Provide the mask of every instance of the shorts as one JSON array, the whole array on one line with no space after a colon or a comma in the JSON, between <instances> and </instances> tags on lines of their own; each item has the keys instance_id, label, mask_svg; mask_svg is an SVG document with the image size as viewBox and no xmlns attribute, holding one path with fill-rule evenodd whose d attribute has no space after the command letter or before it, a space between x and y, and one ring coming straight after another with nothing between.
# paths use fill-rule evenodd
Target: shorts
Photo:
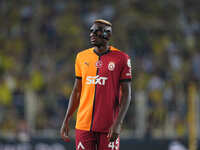
<instances>
[{"instance_id":1,"label":"shorts","mask_svg":"<svg viewBox=\"0 0 200 150\"><path fill-rule=\"evenodd\" d=\"M120 142L119 136L114 142L109 142L107 135L109 133L105 133L89 131L77 130L77 128L75 132L76 140L76 150L119 150L119 146Z\"/></svg>"}]
</instances>

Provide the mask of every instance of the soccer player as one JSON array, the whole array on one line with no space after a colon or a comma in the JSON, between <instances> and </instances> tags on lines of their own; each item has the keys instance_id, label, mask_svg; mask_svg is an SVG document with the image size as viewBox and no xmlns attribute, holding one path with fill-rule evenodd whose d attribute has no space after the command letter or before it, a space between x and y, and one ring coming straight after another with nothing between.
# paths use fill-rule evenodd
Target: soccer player
<instances>
[{"instance_id":1,"label":"soccer player","mask_svg":"<svg viewBox=\"0 0 200 150\"><path fill-rule=\"evenodd\" d=\"M131 62L129 56L123 52L109 45L109 41L112 34L112 24L106 20L98 19L94 23L90 29L90 41L93 47L78 53L75 62L75 70L76 78L65 117L61 129L61 136L65 141L69 141L68 131L69 133L69 121L76 109L78 108L75 133L76 135L76 150L119 150L119 137L122 124L130 103L131 97Z\"/></svg>"}]
</instances>

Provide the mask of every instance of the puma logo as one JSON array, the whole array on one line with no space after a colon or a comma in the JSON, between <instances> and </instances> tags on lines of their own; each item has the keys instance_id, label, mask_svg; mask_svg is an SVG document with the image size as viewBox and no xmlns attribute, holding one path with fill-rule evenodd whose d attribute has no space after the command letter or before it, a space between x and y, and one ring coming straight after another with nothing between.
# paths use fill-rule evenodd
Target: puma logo
<instances>
[{"instance_id":1,"label":"puma logo","mask_svg":"<svg viewBox=\"0 0 200 150\"><path fill-rule=\"evenodd\" d=\"M89 63L88 62L84 62L84 64L87 64L85 65L89 66Z\"/></svg>"}]
</instances>

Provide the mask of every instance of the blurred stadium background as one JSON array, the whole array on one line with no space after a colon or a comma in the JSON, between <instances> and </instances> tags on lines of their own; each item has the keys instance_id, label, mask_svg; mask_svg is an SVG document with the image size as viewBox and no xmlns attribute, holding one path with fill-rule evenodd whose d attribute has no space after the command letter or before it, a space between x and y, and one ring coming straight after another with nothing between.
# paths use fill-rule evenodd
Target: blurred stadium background
<instances>
[{"instance_id":1,"label":"blurred stadium background","mask_svg":"<svg viewBox=\"0 0 200 150\"><path fill-rule=\"evenodd\" d=\"M120 1L110 0L106 1L76 0L0 0L0 150L27 150L31 149L40 150L63 150L62 144L67 149L75 149L73 143L69 144L63 143L59 135L60 129L67 107L74 80L74 62L75 56L79 51L90 47L89 42L89 27L94 20L100 18L106 19L113 23L113 35L111 43L116 47L126 52L132 57L133 73L133 96L130 108L125 120L121 137L122 141L122 149L134 149L134 147L141 150L145 149L152 150L169 149L170 142L180 140L187 149L193 150L198 149L198 144L200 121L199 97L200 77L200 1L196 0L124 0ZM71 124L71 128L74 129L75 119ZM34 143L41 143L33 148ZM73 130L71 130L71 135L73 140ZM19 143L25 143L20 148Z\"/></svg>"}]
</instances>

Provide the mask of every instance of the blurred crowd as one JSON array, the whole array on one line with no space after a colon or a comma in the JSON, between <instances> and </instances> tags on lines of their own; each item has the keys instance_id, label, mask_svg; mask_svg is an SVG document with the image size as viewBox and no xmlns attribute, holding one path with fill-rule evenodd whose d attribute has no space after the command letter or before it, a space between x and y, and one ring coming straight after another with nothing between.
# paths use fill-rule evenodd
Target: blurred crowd
<instances>
[{"instance_id":1,"label":"blurred crowd","mask_svg":"<svg viewBox=\"0 0 200 150\"><path fill-rule=\"evenodd\" d=\"M88 41L90 26L95 19L102 18L112 22L113 26L113 35L111 44L129 54L132 58L133 74L132 89L133 93L131 105L124 123L124 130L132 136L153 138L184 137L188 135L187 117L188 91L188 86L193 83L198 91L200 84L200 40L200 21L199 10L200 2L193 0L189 1L185 0L143 0L104 1L76 0L78 1L66 0L0 0L0 109L0 136L9 136L18 135L23 137L27 134L53 136L58 135L67 107L74 80L74 62L76 53L91 46ZM70 126L74 127L74 120Z\"/></svg>"}]
</instances>

